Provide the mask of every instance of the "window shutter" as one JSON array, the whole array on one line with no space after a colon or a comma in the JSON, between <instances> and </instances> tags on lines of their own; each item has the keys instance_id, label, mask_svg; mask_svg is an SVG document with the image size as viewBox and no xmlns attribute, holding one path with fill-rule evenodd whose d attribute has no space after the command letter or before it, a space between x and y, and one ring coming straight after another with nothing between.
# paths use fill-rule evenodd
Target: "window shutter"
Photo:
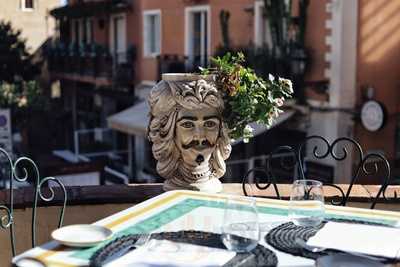
<instances>
[{"instance_id":1,"label":"window shutter","mask_svg":"<svg viewBox=\"0 0 400 267\"><path fill-rule=\"evenodd\" d=\"M144 55L148 55L149 53L149 21L149 17L148 15L144 15L143 26L143 39Z\"/></svg>"},{"instance_id":2,"label":"window shutter","mask_svg":"<svg viewBox=\"0 0 400 267\"><path fill-rule=\"evenodd\" d=\"M161 19L160 14L156 14L158 15L155 15L155 40L156 44L155 45L156 49L155 53L160 54L161 52L161 25L160 21Z\"/></svg>"}]
</instances>

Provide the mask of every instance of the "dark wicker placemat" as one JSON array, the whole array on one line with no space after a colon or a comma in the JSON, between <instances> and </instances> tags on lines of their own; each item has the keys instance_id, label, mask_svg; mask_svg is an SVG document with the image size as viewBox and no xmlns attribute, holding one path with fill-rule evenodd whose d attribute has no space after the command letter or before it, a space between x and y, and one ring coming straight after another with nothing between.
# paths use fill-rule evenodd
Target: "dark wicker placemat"
<instances>
[{"instance_id":1,"label":"dark wicker placemat","mask_svg":"<svg viewBox=\"0 0 400 267\"><path fill-rule=\"evenodd\" d=\"M155 233L151 235L151 239L166 240L204 246L209 247L227 249L222 242L220 234L198 231L179 231L177 232L171 232ZM231 267L235 266L239 267L250 266L277 266L278 261L275 253L262 245L258 244L252 251L245 253L237 253L235 257L225 264L224 267ZM112 258L119 254L120 251L127 247L129 247L135 243L139 236L139 235L132 234L120 237L114 240L94 253L94 254L90 259L90 267L98 267L102 266Z\"/></svg>"},{"instance_id":2,"label":"dark wicker placemat","mask_svg":"<svg viewBox=\"0 0 400 267\"><path fill-rule=\"evenodd\" d=\"M322 256L335 254L340 252L328 249L321 252L317 252L315 253L302 248L296 244L296 239L299 238L306 241L325 225L326 221L325 220L322 224L316 227L298 226L290 222L282 224L272 229L265 237L266 242L273 247L279 250L296 256L300 256L313 259L316 259ZM369 222L355 220L337 219L330 220L331 221L363 224L385 226L384 224ZM385 259L384 263L388 263L399 262L393 259Z\"/></svg>"}]
</instances>

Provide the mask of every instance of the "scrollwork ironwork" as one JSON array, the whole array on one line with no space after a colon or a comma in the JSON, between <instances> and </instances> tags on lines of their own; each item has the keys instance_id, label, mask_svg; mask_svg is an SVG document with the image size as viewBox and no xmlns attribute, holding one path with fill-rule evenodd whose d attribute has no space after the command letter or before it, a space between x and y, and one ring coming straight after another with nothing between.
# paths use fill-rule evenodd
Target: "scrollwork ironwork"
<instances>
[{"instance_id":1,"label":"scrollwork ironwork","mask_svg":"<svg viewBox=\"0 0 400 267\"><path fill-rule=\"evenodd\" d=\"M7 213L1 217L0 226L3 228L9 228L10 232L11 246L13 256L16 255L15 243L14 218L14 197L13 193L14 185L14 180L18 182L28 182L30 177L34 187L31 233L32 235L32 247L36 246L36 216L38 203L39 199L46 202L52 201L55 195L53 188L49 187L50 196L46 197L42 192L42 187L50 181L54 182L62 189L63 195L63 205L60 213L58 227L61 227L63 221L67 200L67 196L65 187L57 178L49 177L41 178L38 168L34 161L26 157L17 158L14 163L8 153L4 149L0 148L0 152L5 158L8 163L9 168L9 197L8 204L0 205L0 210L4 210ZM30 175L29 169L33 169L33 174Z\"/></svg>"},{"instance_id":2,"label":"scrollwork ironwork","mask_svg":"<svg viewBox=\"0 0 400 267\"><path fill-rule=\"evenodd\" d=\"M245 175L242 182L242 189L246 197L247 196L252 196L254 195L250 195L246 188L246 185L252 186L253 184L257 189L261 190L265 190L271 186L271 183L273 186L278 199L280 199L280 196L278 188L275 180L271 181L269 180L271 179L275 179L270 177L268 173L262 168L251 168ZM264 174L266 178L265 185L261 185L260 180L257 175L254 178L254 180L250 180L251 176L254 173L260 173Z\"/></svg>"},{"instance_id":3,"label":"scrollwork ironwork","mask_svg":"<svg viewBox=\"0 0 400 267\"><path fill-rule=\"evenodd\" d=\"M245 195L249 197L249 195L246 189L246 184L251 184L250 175L254 173L261 173L266 177L261 182L257 175L255 178L254 183L255 187L260 190L265 190L272 185L278 199L282 199L278 190L276 178L277 176L272 165L272 160L275 155L279 153L287 152L291 154L292 161L285 161L285 157L280 157L279 164L280 162L280 167L286 170L295 169L297 165L296 154L295 150L289 146L280 146L275 149L271 151L268 155L266 162L266 169L258 167L250 169L246 174L242 182L242 188ZM266 185L261 185L262 182Z\"/></svg>"},{"instance_id":4,"label":"scrollwork ironwork","mask_svg":"<svg viewBox=\"0 0 400 267\"><path fill-rule=\"evenodd\" d=\"M4 229L8 228L12 223L13 221L13 217L9 208L3 205L0 205L0 210L4 210L6 213L6 215L1 216L0 219L0 227Z\"/></svg>"},{"instance_id":5,"label":"scrollwork ironwork","mask_svg":"<svg viewBox=\"0 0 400 267\"><path fill-rule=\"evenodd\" d=\"M256 187L260 190L267 189L272 183L276 191L277 195L280 196L277 188L274 171L271 165L271 159L274 154L283 150L291 152L296 157L294 165L286 165L281 158L280 167L286 169L297 165L299 174L301 179L306 179L305 165L307 153L305 150L308 143L312 142L313 146L311 156L318 160L324 159L330 157L336 161L343 161L350 158L350 155L355 155L358 159L357 160L355 175L351 177L349 187L345 191L337 185L330 183L324 183L324 186L332 187L339 192L337 196L336 194L330 202L334 205L340 205L345 206L347 203L354 184L358 180L361 175L371 175L378 174L379 166L383 166L383 176L380 182L380 187L378 193L374 197L370 208L373 209L381 196L387 201L385 193L390 183L391 171L389 162L383 155L372 153L365 155L361 146L358 142L353 139L346 137L337 138L331 143L324 137L316 135L305 137L305 140L296 147L286 146L281 146L269 153L266 169L252 169L248 171L243 180L242 187L245 195L247 195L245 184L249 180L248 175L255 171L264 173L267 178L267 184L261 187L257 176L255 183ZM394 191L394 197L396 200L398 194ZM349 145L353 149L350 152Z\"/></svg>"}]
</instances>

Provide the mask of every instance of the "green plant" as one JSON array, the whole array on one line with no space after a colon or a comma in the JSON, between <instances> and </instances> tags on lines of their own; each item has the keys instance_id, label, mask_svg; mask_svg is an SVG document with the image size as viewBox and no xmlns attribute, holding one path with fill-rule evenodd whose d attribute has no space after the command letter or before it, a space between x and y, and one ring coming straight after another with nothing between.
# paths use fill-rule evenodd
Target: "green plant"
<instances>
[{"instance_id":1,"label":"green plant","mask_svg":"<svg viewBox=\"0 0 400 267\"><path fill-rule=\"evenodd\" d=\"M24 40L21 37L21 31L13 28L10 22L0 21L0 82L14 83L23 80L31 80L40 73L40 65L33 62L32 57L29 53Z\"/></svg>"},{"instance_id":2,"label":"green plant","mask_svg":"<svg viewBox=\"0 0 400 267\"><path fill-rule=\"evenodd\" d=\"M49 110L49 103L48 98L44 95L42 90L36 81L29 81L27 82L22 82L10 84L11 83L0 83L0 108L10 108L12 113L13 123L20 127L26 123L32 115L37 112Z\"/></svg>"},{"instance_id":3,"label":"green plant","mask_svg":"<svg viewBox=\"0 0 400 267\"><path fill-rule=\"evenodd\" d=\"M252 69L244 66L245 59L243 53L238 53L234 55L228 53L222 57L212 58L213 67L205 69L201 68L202 74L215 74L218 89L222 92L225 104L223 118L226 125L230 131L231 138L236 139L243 137L246 143L252 135L252 129L249 124L255 122L266 125L269 128L272 124L274 119L282 112L281 108L285 99L290 98L293 92L291 80L280 78L275 79L271 74L266 80L256 75Z\"/></svg>"}]
</instances>

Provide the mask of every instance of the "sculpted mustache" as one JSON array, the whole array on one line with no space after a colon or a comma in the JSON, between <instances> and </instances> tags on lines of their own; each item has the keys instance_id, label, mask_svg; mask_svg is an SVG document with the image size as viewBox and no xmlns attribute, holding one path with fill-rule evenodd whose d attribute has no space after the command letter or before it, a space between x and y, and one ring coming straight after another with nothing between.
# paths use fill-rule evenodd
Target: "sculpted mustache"
<instances>
[{"instance_id":1,"label":"sculpted mustache","mask_svg":"<svg viewBox=\"0 0 400 267\"><path fill-rule=\"evenodd\" d=\"M189 149L193 147L200 146L200 142L197 140L193 140L188 144L184 144L181 146L185 149ZM201 142L201 146L209 147L213 147L213 143L212 145L208 140L204 140Z\"/></svg>"}]
</instances>

